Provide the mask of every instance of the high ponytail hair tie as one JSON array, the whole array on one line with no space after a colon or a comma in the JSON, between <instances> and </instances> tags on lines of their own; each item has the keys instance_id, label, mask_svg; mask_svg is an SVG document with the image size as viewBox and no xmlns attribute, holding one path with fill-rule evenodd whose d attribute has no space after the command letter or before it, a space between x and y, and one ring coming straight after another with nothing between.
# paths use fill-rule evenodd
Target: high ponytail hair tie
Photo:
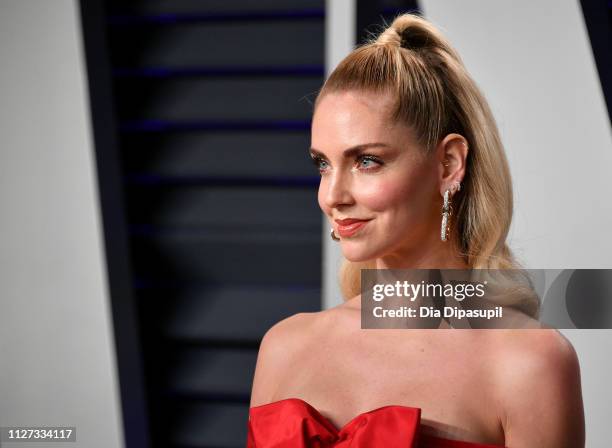
<instances>
[{"instance_id":1,"label":"high ponytail hair tie","mask_svg":"<svg viewBox=\"0 0 612 448\"><path fill-rule=\"evenodd\" d=\"M385 45L416 51L433 47L437 44L431 37L431 31L421 22L415 19L414 15L413 16L401 17L379 35L375 41L376 44Z\"/></svg>"}]
</instances>

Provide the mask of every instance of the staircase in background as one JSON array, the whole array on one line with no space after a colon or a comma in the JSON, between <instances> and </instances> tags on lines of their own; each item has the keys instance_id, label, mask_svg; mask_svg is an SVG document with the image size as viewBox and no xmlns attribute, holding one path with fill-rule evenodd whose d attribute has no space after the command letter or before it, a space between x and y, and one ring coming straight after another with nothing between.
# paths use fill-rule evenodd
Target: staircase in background
<instances>
[{"instance_id":1,"label":"staircase in background","mask_svg":"<svg viewBox=\"0 0 612 448\"><path fill-rule=\"evenodd\" d=\"M320 309L321 253L321 214L317 201L318 173L309 158L311 103L324 78L324 1L281 1L108 1L107 31L113 69L114 94L120 134L120 144L136 295L143 343L145 378L154 447L244 447L250 390L259 342L265 331L276 322L294 313Z\"/></svg>"}]
</instances>

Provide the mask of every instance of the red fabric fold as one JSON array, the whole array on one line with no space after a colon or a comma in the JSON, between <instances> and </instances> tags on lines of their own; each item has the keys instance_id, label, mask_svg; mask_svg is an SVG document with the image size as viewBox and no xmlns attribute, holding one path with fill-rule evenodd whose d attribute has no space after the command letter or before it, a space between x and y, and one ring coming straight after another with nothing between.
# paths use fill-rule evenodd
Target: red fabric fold
<instances>
[{"instance_id":1,"label":"red fabric fold","mask_svg":"<svg viewBox=\"0 0 612 448\"><path fill-rule=\"evenodd\" d=\"M404 448L501 448L492 446L440 438L432 436L419 436L421 408L396 405L385 406L360 414L338 429L316 409L304 400L297 398L290 398L254 407L249 410L247 448L360 448L369 447Z\"/></svg>"}]
</instances>

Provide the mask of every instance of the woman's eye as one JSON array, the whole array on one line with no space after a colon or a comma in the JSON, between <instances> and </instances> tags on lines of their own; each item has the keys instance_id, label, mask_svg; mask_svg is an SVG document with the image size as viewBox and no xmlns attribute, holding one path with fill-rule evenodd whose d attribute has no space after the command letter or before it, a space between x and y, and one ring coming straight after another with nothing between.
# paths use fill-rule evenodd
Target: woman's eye
<instances>
[{"instance_id":1,"label":"woman's eye","mask_svg":"<svg viewBox=\"0 0 612 448\"><path fill-rule=\"evenodd\" d=\"M318 168L319 172L325 171L324 170L328 167L326 166L327 162L326 161L319 157L313 157L312 160L315 166Z\"/></svg>"},{"instance_id":2,"label":"woman's eye","mask_svg":"<svg viewBox=\"0 0 612 448\"><path fill-rule=\"evenodd\" d=\"M357 160L359 160L359 164L360 168L363 168L367 170L376 168L377 167L383 164L382 163L381 161L375 157L371 156L362 156Z\"/></svg>"},{"instance_id":3,"label":"woman's eye","mask_svg":"<svg viewBox=\"0 0 612 448\"><path fill-rule=\"evenodd\" d=\"M381 160L376 157L367 155L365 156L360 156L357 158L358 168L365 171L373 170L384 164ZM325 172L329 167L328 162L320 157L312 157L313 163L320 173Z\"/></svg>"}]
</instances>

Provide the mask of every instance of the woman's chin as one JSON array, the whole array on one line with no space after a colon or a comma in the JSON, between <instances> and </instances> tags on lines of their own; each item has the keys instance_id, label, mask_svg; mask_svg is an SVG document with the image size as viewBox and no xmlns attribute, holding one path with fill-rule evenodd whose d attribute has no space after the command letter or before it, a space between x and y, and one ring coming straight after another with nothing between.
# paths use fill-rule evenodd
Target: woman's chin
<instances>
[{"instance_id":1,"label":"woman's chin","mask_svg":"<svg viewBox=\"0 0 612 448\"><path fill-rule=\"evenodd\" d=\"M361 262L365 262L371 260L375 258L375 254L371 251L357 250L353 250L356 248L343 248L342 251L343 257L348 261L356 263Z\"/></svg>"}]
</instances>

